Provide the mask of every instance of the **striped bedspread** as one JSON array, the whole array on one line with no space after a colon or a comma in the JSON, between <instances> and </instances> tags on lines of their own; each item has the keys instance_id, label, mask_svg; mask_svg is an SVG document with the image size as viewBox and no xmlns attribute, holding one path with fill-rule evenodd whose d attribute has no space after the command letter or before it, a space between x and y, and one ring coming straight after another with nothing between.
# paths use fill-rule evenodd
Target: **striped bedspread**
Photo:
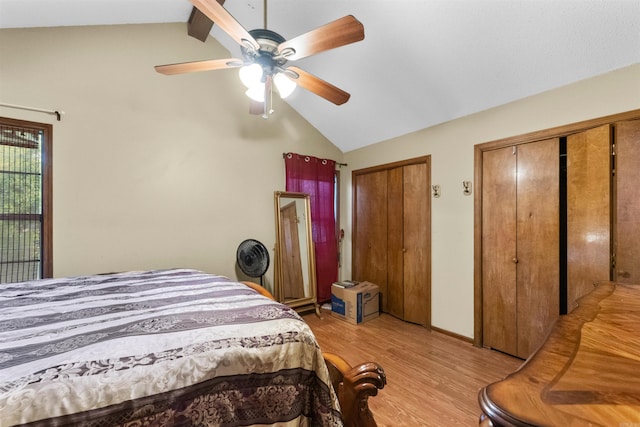
<instances>
[{"instance_id":1,"label":"striped bedspread","mask_svg":"<svg viewBox=\"0 0 640 427\"><path fill-rule=\"evenodd\" d=\"M240 282L194 270L172 269L55 279L0 285L0 427L20 425L47 426L75 425L94 426L228 426L263 425L342 426L338 405L321 352L310 329L294 310L260 295Z\"/></svg>"}]
</instances>

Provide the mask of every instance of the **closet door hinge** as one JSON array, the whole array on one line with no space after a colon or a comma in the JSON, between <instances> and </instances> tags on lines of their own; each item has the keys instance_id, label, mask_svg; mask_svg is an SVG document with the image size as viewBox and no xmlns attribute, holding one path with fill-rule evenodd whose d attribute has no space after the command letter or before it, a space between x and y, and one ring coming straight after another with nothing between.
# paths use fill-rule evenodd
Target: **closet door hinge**
<instances>
[{"instance_id":1,"label":"closet door hinge","mask_svg":"<svg viewBox=\"0 0 640 427\"><path fill-rule=\"evenodd\" d=\"M616 149L615 142L611 144L611 176L614 177L616 176L616 157L615 159L616 154L615 149L615 147Z\"/></svg>"}]
</instances>

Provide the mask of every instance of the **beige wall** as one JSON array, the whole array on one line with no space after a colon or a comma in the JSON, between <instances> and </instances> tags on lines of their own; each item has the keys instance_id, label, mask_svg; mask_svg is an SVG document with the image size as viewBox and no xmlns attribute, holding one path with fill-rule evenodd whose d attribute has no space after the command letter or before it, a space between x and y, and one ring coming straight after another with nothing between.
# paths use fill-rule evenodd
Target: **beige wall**
<instances>
[{"instance_id":1,"label":"beige wall","mask_svg":"<svg viewBox=\"0 0 640 427\"><path fill-rule=\"evenodd\" d=\"M248 114L249 103L235 69L176 76L164 76L154 72L153 65L232 56L213 39L204 44L186 35L186 24L0 30L0 102L66 111L60 123L52 116L0 107L0 116L53 124L54 222L54 275L59 276L137 269L189 267L244 279L235 262L236 246L246 238L259 239L272 251L275 242L273 190L284 190L283 152L291 151L341 161L342 153L285 104L275 100L276 114L267 120ZM272 267L266 278L271 287Z\"/></svg>"},{"instance_id":2,"label":"beige wall","mask_svg":"<svg viewBox=\"0 0 640 427\"><path fill-rule=\"evenodd\" d=\"M342 167L342 225L345 230L341 277L345 279L351 276L351 170L424 155L432 155L432 183L441 185L442 197L432 200L432 325L471 338L473 334L473 196L462 195L462 180L473 180L473 146L479 143L592 118L640 108L640 65L638 65L355 151L343 154L285 104L276 102L276 114L267 120L247 114L248 102L234 70L167 77L154 73L152 65L231 56L211 38L205 44L186 36L186 24L165 24L17 30L0 30L0 102L63 110L66 114L60 123L50 116L0 107L0 116L50 123L54 125L54 273L58 276L121 270L184 266L240 278L235 266L235 249L244 238L257 238L271 250L274 244L273 191L284 188L284 169L281 152L291 151L348 162L348 167Z\"/></svg>"},{"instance_id":3,"label":"beige wall","mask_svg":"<svg viewBox=\"0 0 640 427\"><path fill-rule=\"evenodd\" d=\"M474 145L494 140L640 108L640 65L636 65L496 108L364 148L345 153L344 161L349 165L343 176L343 213L342 222L347 231L343 248L343 278L349 277L351 266L350 228L351 220L351 171L375 165L431 154L432 165L431 183L441 185L441 198L432 199L432 325L468 337L473 337L473 196L463 196L462 180L474 180Z\"/></svg>"}]
</instances>

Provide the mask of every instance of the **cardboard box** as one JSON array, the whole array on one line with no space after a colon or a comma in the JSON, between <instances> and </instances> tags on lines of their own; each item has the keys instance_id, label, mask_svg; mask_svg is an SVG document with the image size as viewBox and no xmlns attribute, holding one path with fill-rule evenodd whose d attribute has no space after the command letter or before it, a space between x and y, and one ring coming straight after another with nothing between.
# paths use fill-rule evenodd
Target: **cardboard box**
<instances>
[{"instance_id":1,"label":"cardboard box","mask_svg":"<svg viewBox=\"0 0 640 427\"><path fill-rule=\"evenodd\" d=\"M352 287L343 287L336 284L332 284L332 294L331 299L332 315L352 323L357 324L378 317L379 313L379 289L377 285L369 282L362 282Z\"/></svg>"}]
</instances>

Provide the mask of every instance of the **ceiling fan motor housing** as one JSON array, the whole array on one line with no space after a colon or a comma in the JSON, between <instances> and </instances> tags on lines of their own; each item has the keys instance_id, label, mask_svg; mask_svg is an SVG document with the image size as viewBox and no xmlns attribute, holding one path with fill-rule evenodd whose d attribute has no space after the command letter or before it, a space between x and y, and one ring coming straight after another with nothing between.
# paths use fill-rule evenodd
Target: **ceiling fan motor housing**
<instances>
[{"instance_id":1,"label":"ceiling fan motor housing","mask_svg":"<svg viewBox=\"0 0 640 427\"><path fill-rule=\"evenodd\" d=\"M241 51L243 56L247 62L256 63L261 65L266 74L272 74L276 67L282 67L287 61L286 57L282 54L278 55L278 46L285 41L285 38L273 31L265 29L255 29L248 32L258 43L261 47L257 52L253 48L247 47L251 45L247 42L245 46L241 46Z\"/></svg>"}]
</instances>

